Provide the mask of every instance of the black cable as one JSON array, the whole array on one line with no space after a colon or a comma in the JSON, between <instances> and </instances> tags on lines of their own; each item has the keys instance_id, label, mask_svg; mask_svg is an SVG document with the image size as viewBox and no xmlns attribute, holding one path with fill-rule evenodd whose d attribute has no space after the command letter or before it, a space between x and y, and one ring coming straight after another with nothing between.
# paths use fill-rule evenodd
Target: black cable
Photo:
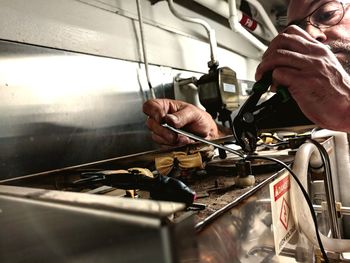
<instances>
[{"instance_id":1,"label":"black cable","mask_svg":"<svg viewBox=\"0 0 350 263\"><path fill-rule=\"evenodd\" d=\"M327 263L329 262L329 260L322 243L321 236L320 238L318 227L317 220L314 209L313 210L313 205L306 191L298 178L288 165L281 161L277 159L265 156L247 156L246 159L249 160L259 159L272 161L277 163L283 166L292 176L297 183L304 196L305 199L309 207L312 217L314 224L316 235L320 250L325 261Z\"/></svg>"},{"instance_id":2,"label":"black cable","mask_svg":"<svg viewBox=\"0 0 350 263\"><path fill-rule=\"evenodd\" d=\"M324 179L325 183L325 187L327 194L326 196L327 198L328 207L330 208L328 211L330 215L330 220L333 221L333 217L331 215L332 211L336 210L335 209L334 202L335 204L335 198L333 188L334 190L332 177L331 164L330 159L326 149L319 142L315 140L310 138L308 141L316 146L316 147L320 153L321 158L324 165L325 170L325 174L329 176ZM332 234L333 238L340 238L340 234L339 229L338 227L332 227ZM338 223L336 222L332 222L336 224Z\"/></svg>"}]
</instances>

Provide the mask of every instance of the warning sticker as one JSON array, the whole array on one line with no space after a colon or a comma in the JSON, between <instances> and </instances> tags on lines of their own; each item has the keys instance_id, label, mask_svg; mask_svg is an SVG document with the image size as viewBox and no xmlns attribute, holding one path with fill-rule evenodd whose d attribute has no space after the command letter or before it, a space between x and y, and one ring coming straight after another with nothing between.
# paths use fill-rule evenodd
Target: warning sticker
<instances>
[{"instance_id":1,"label":"warning sticker","mask_svg":"<svg viewBox=\"0 0 350 263\"><path fill-rule=\"evenodd\" d=\"M271 206L273 223L274 237L275 246L276 254L279 255L282 250L296 231L294 220L292 214L290 198L290 189L291 183L289 174L287 172L272 183L270 185Z\"/></svg>"}]
</instances>

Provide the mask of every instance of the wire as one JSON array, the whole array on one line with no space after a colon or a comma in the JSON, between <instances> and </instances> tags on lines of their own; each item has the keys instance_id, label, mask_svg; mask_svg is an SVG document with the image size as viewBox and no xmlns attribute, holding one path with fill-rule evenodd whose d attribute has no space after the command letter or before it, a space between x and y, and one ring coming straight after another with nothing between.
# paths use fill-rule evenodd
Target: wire
<instances>
[{"instance_id":1,"label":"wire","mask_svg":"<svg viewBox=\"0 0 350 263\"><path fill-rule=\"evenodd\" d=\"M147 53L145 40L144 35L144 29L143 24L142 11L141 7L140 0L136 0L138 15L139 24L141 41L143 57L143 61L144 63L146 76L151 98L154 99L156 98L155 93L150 81L149 71L148 64Z\"/></svg>"},{"instance_id":2,"label":"wire","mask_svg":"<svg viewBox=\"0 0 350 263\"><path fill-rule=\"evenodd\" d=\"M287 164L277 159L265 156L247 156L246 159L249 160L259 159L272 161L277 163L283 166L292 176L297 183L304 196L305 199L309 207L311 215L313 220L316 233L316 237L319 245L320 250L325 261L327 263L329 262L329 260L322 243L322 241L319 233L317 220L314 209L313 210L313 205L308 195L308 194L300 181L296 175Z\"/></svg>"}]
</instances>

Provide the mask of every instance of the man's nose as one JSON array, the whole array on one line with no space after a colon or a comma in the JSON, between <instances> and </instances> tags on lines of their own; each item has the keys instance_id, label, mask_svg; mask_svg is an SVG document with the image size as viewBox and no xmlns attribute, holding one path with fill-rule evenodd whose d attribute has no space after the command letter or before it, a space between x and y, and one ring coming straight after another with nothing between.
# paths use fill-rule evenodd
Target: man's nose
<instances>
[{"instance_id":1,"label":"man's nose","mask_svg":"<svg viewBox=\"0 0 350 263\"><path fill-rule=\"evenodd\" d=\"M305 28L305 31L309 33L313 38L322 43L324 43L327 39L327 37L323 30L311 24L307 24Z\"/></svg>"}]
</instances>

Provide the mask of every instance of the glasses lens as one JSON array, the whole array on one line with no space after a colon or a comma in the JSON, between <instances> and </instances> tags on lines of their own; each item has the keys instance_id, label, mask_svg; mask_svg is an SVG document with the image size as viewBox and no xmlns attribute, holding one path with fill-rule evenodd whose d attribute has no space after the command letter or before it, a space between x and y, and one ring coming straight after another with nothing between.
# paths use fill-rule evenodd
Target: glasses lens
<instances>
[{"instance_id":1,"label":"glasses lens","mask_svg":"<svg viewBox=\"0 0 350 263\"><path fill-rule=\"evenodd\" d=\"M335 25L339 23L343 16L343 8L342 4L336 1L332 1L325 4L321 6L311 15L310 19L310 23L318 27L327 27Z\"/></svg>"}]
</instances>

